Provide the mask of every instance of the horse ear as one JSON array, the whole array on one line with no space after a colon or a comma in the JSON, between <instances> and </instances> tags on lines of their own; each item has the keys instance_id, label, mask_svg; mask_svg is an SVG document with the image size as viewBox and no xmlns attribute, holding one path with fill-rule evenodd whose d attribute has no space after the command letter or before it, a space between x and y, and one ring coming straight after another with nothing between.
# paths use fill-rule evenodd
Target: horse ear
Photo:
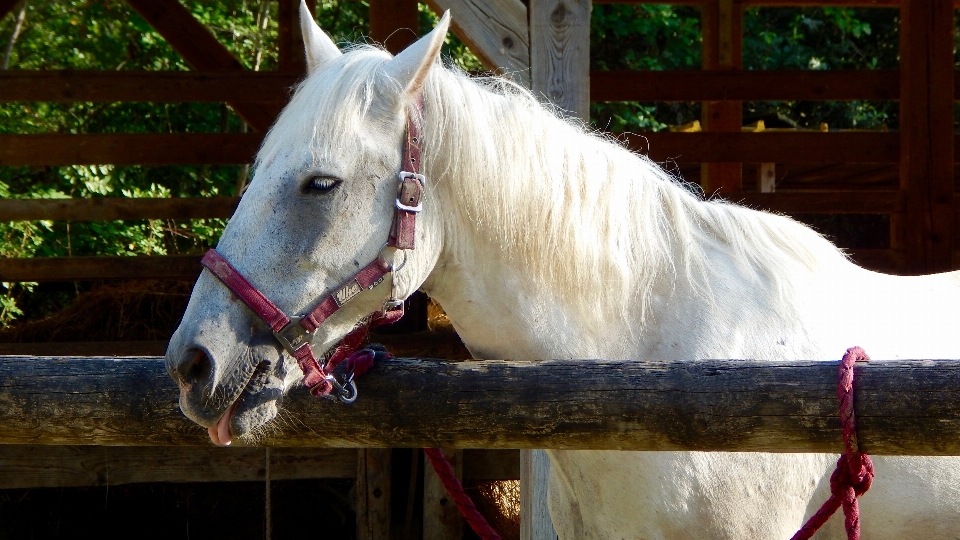
<instances>
[{"instance_id":1,"label":"horse ear","mask_svg":"<svg viewBox=\"0 0 960 540\"><path fill-rule=\"evenodd\" d=\"M305 0L301 0L300 9L300 23L305 49L308 73L312 74L342 55L341 51L327 35L321 29L315 21L312 14L306 4Z\"/></svg>"},{"instance_id":2,"label":"horse ear","mask_svg":"<svg viewBox=\"0 0 960 540\"><path fill-rule=\"evenodd\" d=\"M419 91L430 69L438 58L449 27L451 13L447 10L435 28L429 33L401 52L385 66L385 72L399 82L406 94L413 94Z\"/></svg>"}]
</instances>

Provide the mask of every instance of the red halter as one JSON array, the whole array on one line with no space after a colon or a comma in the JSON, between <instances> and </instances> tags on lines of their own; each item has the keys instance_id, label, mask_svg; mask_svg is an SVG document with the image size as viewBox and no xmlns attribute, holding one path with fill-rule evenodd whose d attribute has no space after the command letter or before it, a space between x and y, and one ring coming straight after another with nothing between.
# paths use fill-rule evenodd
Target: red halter
<instances>
[{"instance_id":1,"label":"red halter","mask_svg":"<svg viewBox=\"0 0 960 540\"><path fill-rule=\"evenodd\" d=\"M330 396L335 388L339 398L346 403L353 402L358 396L352 373L346 375L341 384L332 374L333 369L360 345L370 327L395 322L403 315L403 301L396 298L394 294L385 302L382 309L361 320L355 329L344 338L325 362L318 361L311 347L312 333L328 318L354 297L365 290L373 289L383 281L385 275L396 270L379 256L330 294L326 296L306 315L288 316L262 293L221 255L214 249L210 249L200 262L270 327L278 341L297 361L304 374L304 383L314 396ZM405 142L396 203L395 215L387 246L403 250L414 250L416 214L423 208L420 201L424 188L424 177L420 172L420 133L414 118L408 116ZM423 105L418 103L417 112L421 111Z\"/></svg>"}]
</instances>

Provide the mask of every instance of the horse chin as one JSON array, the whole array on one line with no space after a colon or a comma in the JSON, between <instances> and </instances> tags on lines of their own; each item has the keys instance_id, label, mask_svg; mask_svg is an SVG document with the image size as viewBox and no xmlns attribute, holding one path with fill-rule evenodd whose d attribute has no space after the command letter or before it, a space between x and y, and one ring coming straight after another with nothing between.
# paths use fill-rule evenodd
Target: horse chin
<instances>
[{"instance_id":1,"label":"horse chin","mask_svg":"<svg viewBox=\"0 0 960 540\"><path fill-rule=\"evenodd\" d=\"M276 417L278 412L278 401L283 392L283 380L269 370L269 363L261 362L237 397L227 408L216 423L208 428L208 434L212 442L219 446L229 446L234 438L247 436Z\"/></svg>"}]
</instances>

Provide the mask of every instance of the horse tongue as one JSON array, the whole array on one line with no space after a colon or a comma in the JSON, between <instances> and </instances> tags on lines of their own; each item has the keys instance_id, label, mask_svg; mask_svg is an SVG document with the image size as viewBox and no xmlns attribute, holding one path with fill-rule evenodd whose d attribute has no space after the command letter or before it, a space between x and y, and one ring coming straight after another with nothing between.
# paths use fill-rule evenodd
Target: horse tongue
<instances>
[{"instance_id":1,"label":"horse tongue","mask_svg":"<svg viewBox=\"0 0 960 540\"><path fill-rule=\"evenodd\" d=\"M229 446L232 441L230 430L230 422L232 418L233 412L236 406L236 402L234 402L226 410L215 425L208 428L208 434L212 442L219 446Z\"/></svg>"}]
</instances>

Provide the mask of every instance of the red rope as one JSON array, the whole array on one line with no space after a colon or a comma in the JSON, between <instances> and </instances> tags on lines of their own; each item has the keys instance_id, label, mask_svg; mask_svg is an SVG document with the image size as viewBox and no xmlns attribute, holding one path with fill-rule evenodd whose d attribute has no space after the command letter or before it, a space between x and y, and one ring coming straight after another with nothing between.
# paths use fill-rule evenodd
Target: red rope
<instances>
[{"instance_id":1,"label":"red rope","mask_svg":"<svg viewBox=\"0 0 960 540\"><path fill-rule=\"evenodd\" d=\"M842 505L845 518L845 528L848 540L860 540L859 508L857 498L868 490L874 477L874 471L872 462L868 455L860 452L857 439L853 387L855 361L869 361L869 356L859 347L852 347L846 351L839 368L838 396L840 401L840 415L845 452L838 460L837 467L830 478L831 496L790 540L808 540Z\"/></svg>"},{"instance_id":2,"label":"red rope","mask_svg":"<svg viewBox=\"0 0 960 540\"><path fill-rule=\"evenodd\" d=\"M465 492L461 484L457 479L450 463L439 448L424 448L424 452L447 491L454 500L461 513L474 532L483 540L501 540L501 538L487 522L479 512L470 498Z\"/></svg>"}]
</instances>

